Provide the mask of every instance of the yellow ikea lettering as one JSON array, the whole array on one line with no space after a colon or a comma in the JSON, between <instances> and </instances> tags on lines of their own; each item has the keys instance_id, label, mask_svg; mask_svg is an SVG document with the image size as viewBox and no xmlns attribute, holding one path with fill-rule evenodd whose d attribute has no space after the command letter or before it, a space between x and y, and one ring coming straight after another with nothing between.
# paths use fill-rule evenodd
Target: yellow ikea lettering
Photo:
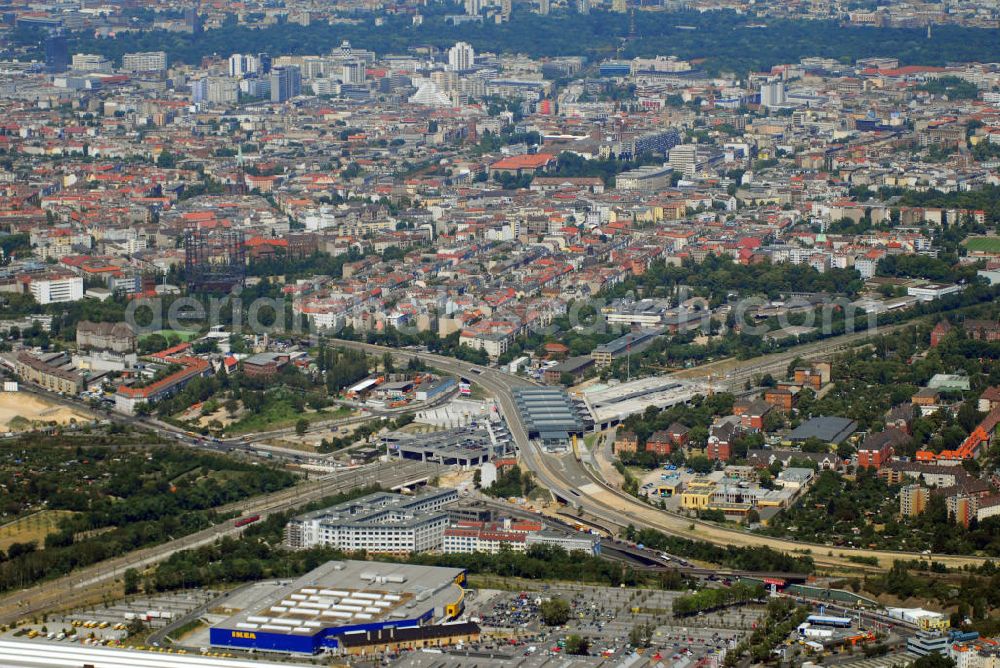
<instances>
[{"instance_id":1,"label":"yellow ikea lettering","mask_svg":"<svg viewBox=\"0 0 1000 668\"><path fill-rule=\"evenodd\" d=\"M231 633L233 638L244 639L249 639L253 640L256 639L256 635L252 632L235 631Z\"/></svg>"}]
</instances>

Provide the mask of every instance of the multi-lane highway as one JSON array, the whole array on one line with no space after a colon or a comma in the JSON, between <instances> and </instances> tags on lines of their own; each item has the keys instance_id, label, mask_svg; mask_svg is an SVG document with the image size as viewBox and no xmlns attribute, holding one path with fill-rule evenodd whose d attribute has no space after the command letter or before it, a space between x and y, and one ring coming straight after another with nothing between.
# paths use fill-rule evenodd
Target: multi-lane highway
<instances>
[{"instance_id":1,"label":"multi-lane highway","mask_svg":"<svg viewBox=\"0 0 1000 668\"><path fill-rule=\"evenodd\" d=\"M495 399L507 421L522 462L532 471L539 483L547 488L559 499L576 507L585 515L599 520L606 525L648 527L669 534L726 546L765 546L787 554L811 556L818 566L834 570L855 572L876 568L886 569L897 559L932 559L951 567L983 564L983 558L952 555L928 555L853 548L842 548L775 538L724 527L659 510L607 484L571 454L547 454L527 436L512 396L512 388L532 384L529 380L452 358L416 350L403 350L370 344L333 339L330 344L381 354L389 352L401 358L416 357L444 372L466 377L480 386ZM740 378L745 369L786 366L796 357L814 357L863 343L870 333L856 333L794 348L757 360L728 363L728 373ZM857 558L878 559L879 567L860 566ZM683 376L690 379L694 370L687 370ZM701 373L707 375L713 371L703 369Z\"/></svg>"},{"instance_id":2,"label":"multi-lane highway","mask_svg":"<svg viewBox=\"0 0 1000 668\"><path fill-rule=\"evenodd\" d=\"M244 528L235 526L231 519L201 531L77 570L66 576L0 598L0 623L5 624L54 608L67 608L89 600L95 589L112 582L130 568L142 569L166 559L176 552L209 544L221 537L240 533ZM220 514L240 512L245 516L257 514L264 518L271 514L286 511L334 494L375 485L385 488L396 488L424 483L440 473L438 465L406 460L397 460L329 474L269 495L253 498L217 509Z\"/></svg>"}]
</instances>

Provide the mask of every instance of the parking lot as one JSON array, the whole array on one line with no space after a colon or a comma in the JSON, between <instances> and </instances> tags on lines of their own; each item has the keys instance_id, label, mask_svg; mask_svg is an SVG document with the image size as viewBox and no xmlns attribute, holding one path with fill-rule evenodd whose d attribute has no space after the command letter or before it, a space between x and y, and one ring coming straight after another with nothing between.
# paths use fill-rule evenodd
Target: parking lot
<instances>
[{"instance_id":1,"label":"parking lot","mask_svg":"<svg viewBox=\"0 0 1000 668\"><path fill-rule=\"evenodd\" d=\"M63 615L53 615L32 624L23 625L4 634L5 638L37 639L54 641L109 645L121 644L129 635L129 627L141 623L142 628L154 629L161 628L215 597L216 593L204 590L193 590L150 596L140 596L106 606L96 606L79 610Z\"/></svg>"},{"instance_id":2,"label":"parking lot","mask_svg":"<svg viewBox=\"0 0 1000 668\"><path fill-rule=\"evenodd\" d=\"M684 592L569 585L543 586L539 589L519 592L481 590L467 602L467 614L483 627L483 640L476 646L465 649L477 652L502 652L510 656L559 655L563 653L566 638L571 635L584 636L590 643L590 653L593 658L622 658L633 651L628 638L632 630L646 624L652 628L650 652L679 663L720 654L732 647L764 616L763 606L746 606L678 620L672 614L673 601ZM550 598L561 598L570 604L571 618L563 627L549 628L542 622L540 610L542 602Z\"/></svg>"},{"instance_id":3,"label":"parking lot","mask_svg":"<svg viewBox=\"0 0 1000 668\"><path fill-rule=\"evenodd\" d=\"M634 650L629 636L637 627L649 625L650 646L643 652L650 656L657 655L668 665L682 667L705 658L721 658L763 615L763 606L748 606L677 620L672 613L673 601L686 592L587 586L570 584L550 585L527 583L524 591L489 589L470 590L466 599L466 617L479 622L483 632L480 642L444 650L443 665L471 666L489 657L520 668L534 668L557 658L561 665L595 668L625 660ZM113 645L122 643L127 637L130 624L141 621L144 628L157 630L194 612L208 625L273 594L276 582L266 582L235 589L219 599L214 591L196 590L151 596L140 596L106 606L96 606L62 616L48 618L17 630L17 638ZM540 615L543 602L557 598L569 603L570 619L558 628L545 625ZM382 658L402 668L418 667L423 652L407 652ZM208 645L207 626L201 626L182 643L192 652ZM567 655L567 640L571 635L585 638L589 644L588 655Z\"/></svg>"}]
</instances>

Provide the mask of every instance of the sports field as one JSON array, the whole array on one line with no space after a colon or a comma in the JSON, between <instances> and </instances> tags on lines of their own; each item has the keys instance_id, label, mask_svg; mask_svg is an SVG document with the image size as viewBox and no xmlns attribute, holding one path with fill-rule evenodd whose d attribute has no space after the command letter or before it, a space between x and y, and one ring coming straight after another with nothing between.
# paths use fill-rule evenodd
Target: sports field
<instances>
[{"instance_id":1,"label":"sports field","mask_svg":"<svg viewBox=\"0 0 1000 668\"><path fill-rule=\"evenodd\" d=\"M139 339L143 340L153 335L159 335L168 338L171 336L175 336L185 342L189 341L198 336L198 331L175 330L165 329L140 335Z\"/></svg>"},{"instance_id":2,"label":"sports field","mask_svg":"<svg viewBox=\"0 0 1000 668\"><path fill-rule=\"evenodd\" d=\"M1000 253L1000 237L976 237L968 239L964 242L965 247L970 251L994 253Z\"/></svg>"}]
</instances>

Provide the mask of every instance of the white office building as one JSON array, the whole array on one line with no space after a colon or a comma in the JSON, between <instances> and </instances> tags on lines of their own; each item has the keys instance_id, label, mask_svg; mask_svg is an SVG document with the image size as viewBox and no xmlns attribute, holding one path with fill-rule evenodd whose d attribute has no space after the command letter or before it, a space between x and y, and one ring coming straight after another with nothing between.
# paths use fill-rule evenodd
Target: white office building
<instances>
[{"instance_id":1,"label":"white office building","mask_svg":"<svg viewBox=\"0 0 1000 668\"><path fill-rule=\"evenodd\" d=\"M330 78L320 78L312 80L312 86L313 94L319 96L334 96L340 94L340 83L338 80Z\"/></svg>"},{"instance_id":2,"label":"white office building","mask_svg":"<svg viewBox=\"0 0 1000 668\"><path fill-rule=\"evenodd\" d=\"M259 63L257 57L253 55L243 54L233 54L229 59L229 76L239 78L252 74L258 73L259 69Z\"/></svg>"},{"instance_id":3,"label":"white office building","mask_svg":"<svg viewBox=\"0 0 1000 668\"><path fill-rule=\"evenodd\" d=\"M674 147L669 150L668 166L685 176L692 176L697 173L698 167L698 147L693 144L683 144Z\"/></svg>"},{"instance_id":4,"label":"white office building","mask_svg":"<svg viewBox=\"0 0 1000 668\"><path fill-rule=\"evenodd\" d=\"M94 54L74 54L72 58L71 69L77 72L88 73L103 73L110 74L113 70L113 65L109 60L100 55Z\"/></svg>"},{"instance_id":5,"label":"white office building","mask_svg":"<svg viewBox=\"0 0 1000 668\"><path fill-rule=\"evenodd\" d=\"M580 552L594 556L600 554L600 541L597 537L585 534L575 534L571 535L548 531L529 533L526 539L526 545L528 549L535 545L540 545L563 548L567 553Z\"/></svg>"},{"instance_id":6,"label":"white office building","mask_svg":"<svg viewBox=\"0 0 1000 668\"><path fill-rule=\"evenodd\" d=\"M342 66L341 82L345 84L361 85L365 83L366 69L365 64L362 60L345 62Z\"/></svg>"},{"instance_id":7,"label":"white office building","mask_svg":"<svg viewBox=\"0 0 1000 668\"><path fill-rule=\"evenodd\" d=\"M473 48L470 44L463 42L458 42L448 51L448 69L454 71L466 71L473 68L475 60L475 53Z\"/></svg>"},{"instance_id":8,"label":"white office building","mask_svg":"<svg viewBox=\"0 0 1000 668\"><path fill-rule=\"evenodd\" d=\"M31 276L28 285L29 292L39 304L44 304L76 301L83 298L83 281L82 277L69 274L59 274L55 272L40 276Z\"/></svg>"},{"instance_id":9,"label":"white office building","mask_svg":"<svg viewBox=\"0 0 1000 668\"><path fill-rule=\"evenodd\" d=\"M207 102L214 104L229 104L236 103L239 98L239 85L237 81L223 77L210 77L207 82L206 94L205 98Z\"/></svg>"},{"instance_id":10,"label":"white office building","mask_svg":"<svg viewBox=\"0 0 1000 668\"><path fill-rule=\"evenodd\" d=\"M166 69L167 65L167 57L165 51L156 51L154 52L141 52L124 54L122 69L131 72L147 72L162 71Z\"/></svg>"},{"instance_id":11,"label":"white office building","mask_svg":"<svg viewBox=\"0 0 1000 668\"><path fill-rule=\"evenodd\" d=\"M922 301L931 301L942 298L947 295L962 292L963 286L955 284L935 283L928 282L920 285L907 287L907 296L915 297Z\"/></svg>"},{"instance_id":12,"label":"white office building","mask_svg":"<svg viewBox=\"0 0 1000 668\"><path fill-rule=\"evenodd\" d=\"M362 550L373 553L402 554L438 549L442 546L444 533L450 524L450 519L445 507L459 499L455 489L440 489L413 496L379 492L336 506L305 514L291 520L285 530L285 544L291 548L301 549L319 546L329 546L349 551Z\"/></svg>"},{"instance_id":13,"label":"white office building","mask_svg":"<svg viewBox=\"0 0 1000 668\"><path fill-rule=\"evenodd\" d=\"M786 96L785 83L780 80L775 80L762 83L760 91L760 102L761 106L769 108L780 107L786 105Z\"/></svg>"}]
</instances>

